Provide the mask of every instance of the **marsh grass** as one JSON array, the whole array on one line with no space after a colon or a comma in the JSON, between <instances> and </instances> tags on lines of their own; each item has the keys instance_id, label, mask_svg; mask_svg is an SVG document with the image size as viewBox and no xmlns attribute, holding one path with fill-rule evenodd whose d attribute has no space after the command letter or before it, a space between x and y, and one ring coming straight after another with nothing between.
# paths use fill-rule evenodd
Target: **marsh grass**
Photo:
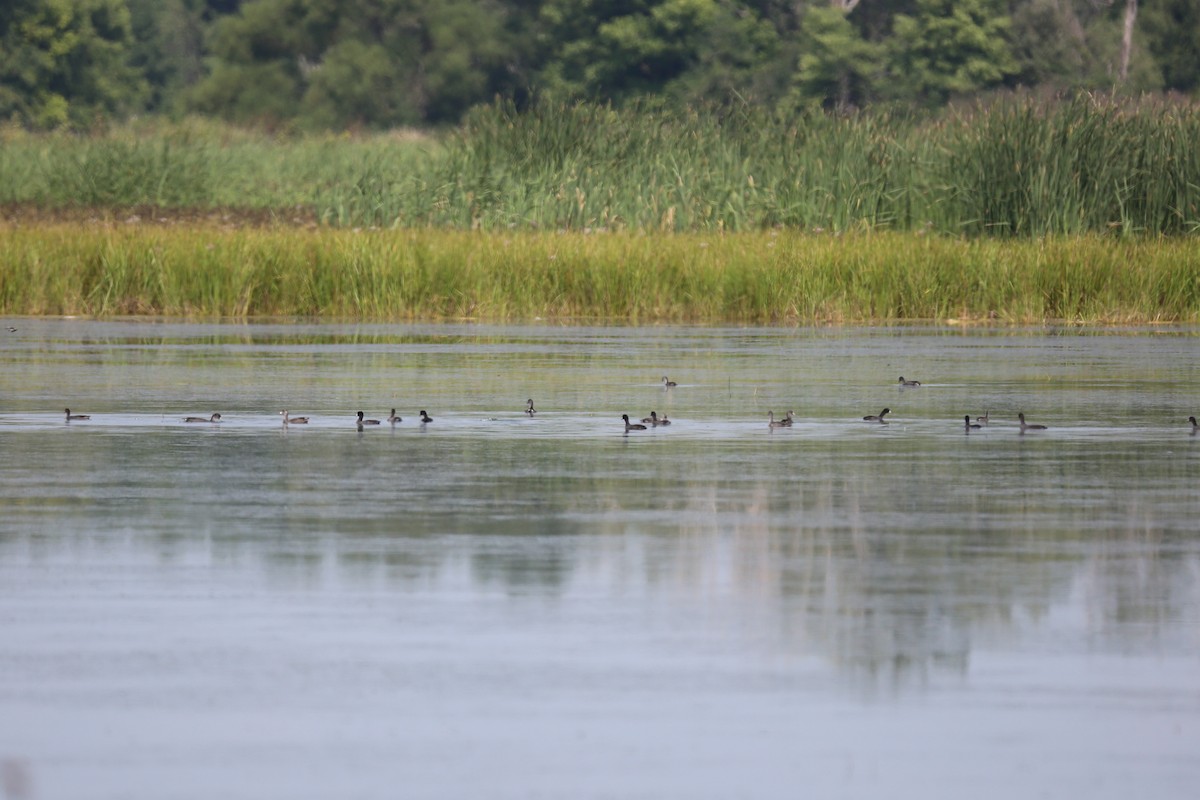
<instances>
[{"instance_id":1,"label":"marsh grass","mask_svg":"<svg viewBox=\"0 0 1200 800\"><path fill-rule=\"evenodd\" d=\"M357 191L373 196L388 190L434 156L440 147L431 137L404 131L386 134L278 137L195 119L176 124L160 123L124 126L93 135L58 133L35 135L12 128L0 129L0 203L54 207L127 208L144 205L171 208L228 208L284 210L297 206L322 213L325 222L348 222L350 214L368 215L362 203L348 209L338 207Z\"/></svg>"},{"instance_id":2,"label":"marsh grass","mask_svg":"<svg viewBox=\"0 0 1200 800\"><path fill-rule=\"evenodd\" d=\"M1093 322L1200 321L1200 268L1193 236L1200 228L1200 115L1195 106L1080 98L1054 104L1019 98L927 119L879 110L846 118L814 113L785 117L750 108L679 112L654 107L538 106L521 112L502 104L476 110L459 129L438 141L403 134L280 138L196 121L126 127L95 136L36 135L0 128L0 204L85 211L74 226L18 213L0 224L0 314L160 314L213 317L312 316L365 318L610 319L637 321L863 322L914 320L1082 321ZM141 207L178 210L163 224L138 224Z\"/></svg>"},{"instance_id":3,"label":"marsh grass","mask_svg":"<svg viewBox=\"0 0 1200 800\"><path fill-rule=\"evenodd\" d=\"M171 208L303 209L305 217L333 227L437 228L463 230L723 232L785 227L814 232L893 230L1028 238L1089 233L1188 235L1200 231L1200 107L1182 103L1117 101L1095 96L1054 101L1017 97L930 117L880 109L842 117L813 112L783 115L751 107L680 111L649 105L617 109L594 104L537 104L522 112L502 103L475 110L459 128L437 139L392 135L275 137L198 122L123 127L99 136L32 135L0 130L0 203L122 208L144 205Z\"/></svg>"},{"instance_id":4,"label":"marsh grass","mask_svg":"<svg viewBox=\"0 0 1200 800\"><path fill-rule=\"evenodd\" d=\"M0 313L10 315L92 315L156 314L211 317L292 316L371 319L604 320L781 323L887 322L908 320L1103 323L1200 321L1200 256L1188 239L1128 239L1087 236L1008 241L877 232L839 236L770 231L735 234L550 233L518 232L499 234L428 230L373 231L273 228L229 230L212 226L164 227L141 225L91 226L48 225L0 228Z\"/></svg>"},{"instance_id":5,"label":"marsh grass","mask_svg":"<svg viewBox=\"0 0 1200 800\"><path fill-rule=\"evenodd\" d=\"M1033 104L1005 103L961 119L954 132L955 146L946 164L950 172L945 178L953 204L961 210L960 228L973 232L1027 235L1067 234L1114 229L1127 233L1194 234L1200 221L1200 117L1196 108L1146 101L1135 107L1080 98L1048 109Z\"/></svg>"}]
</instances>

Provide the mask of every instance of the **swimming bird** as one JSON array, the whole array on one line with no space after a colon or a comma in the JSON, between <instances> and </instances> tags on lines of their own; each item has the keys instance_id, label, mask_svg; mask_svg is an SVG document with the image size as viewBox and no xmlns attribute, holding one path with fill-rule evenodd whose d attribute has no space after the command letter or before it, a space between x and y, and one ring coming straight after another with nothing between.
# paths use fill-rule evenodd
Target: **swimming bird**
<instances>
[{"instance_id":1,"label":"swimming bird","mask_svg":"<svg viewBox=\"0 0 1200 800\"><path fill-rule=\"evenodd\" d=\"M396 414L396 409L392 407L390 414L386 420L393 425L402 421L402 418Z\"/></svg>"},{"instance_id":2,"label":"swimming bird","mask_svg":"<svg viewBox=\"0 0 1200 800\"><path fill-rule=\"evenodd\" d=\"M899 385L906 387L917 387L921 386L921 382L914 380L906 380L903 376L899 376Z\"/></svg>"},{"instance_id":3,"label":"swimming bird","mask_svg":"<svg viewBox=\"0 0 1200 800\"><path fill-rule=\"evenodd\" d=\"M624 420L626 432L633 430L645 430L647 429L646 425L634 423L631 423L627 414L623 414L622 419Z\"/></svg>"},{"instance_id":4,"label":"swimming bird","mask_svg":"<svg viewBox=\"0 0 1200 800\"><path fill-rule=\"evenodd\" d=\"M1195 436L1199 430L1200 432L1200 424L1198 424L1195 416L1189 416L1188 420L1191 424L1191 434Z\"/></svg>"},{"instance_id":5,"label":"swimming bird","mask_svg":"<svg viewBox=\"0 0 1200 800\"><path fill-rule=\"evenodd\" d=\"M309 417L289 417L289 412L285 409L280 411L279 414L282 415L284 425L293 424L309 424Z\"/></svg>"},{"instance_id":6,"label":"swimming bird","mask_svg":"<svg viewBox=\"0 0 1200 800\"><path fill-rule=\"evenodd\" d=\"M185 417L183 421L186 423L219 423L222 418L220 413L213 413L210 418L197 417L193 416Z\"/></svg>"},{"instance_id":7,"label":"swimming bird","mask_svg":"<svg viewBox=\"0 0 1200 800\"><path fill-rule=\"evenodd\" d=\"M793 410L789 410L785 416L781 421L788 427L792 427L794 422L794 414Z\"/></svg>"},{"instance_id":8,"label":"swimming bird","mask_svg":"<svg viewBox=\"0 0 1200 800\"><path fill-rule=\"evenodd\" d=\"M663 376L662 381L666 389L667 388L671 388L677 386L677 383L669 380L667 376Z\"/></svg>"},{"instance_id":9,"label":"swimming bird","mask_svg":"<svg viewBox=\"0 0 1200 800\"><path fill-rule=\"evenodd\" d=\"M983 425L976 423L972 423L969 415L964 415L964 423L966 431L969 433L971 429L981 429Z\"/></svg>"},{"instance_id":10,"label":"swimming bird","mask_svg":"<svg viewBox=\"0 0 1200 800\"><path fill-rule=\"evenodd\" d=\"M1027 430L1046 430L1048 426L1037 424L1026 424L1024 412L1019 413L1020 431L1022 434Z\"/></svg>"},{"instance_id":11,"label":"swimming bird","mask_svg":"<svg viewBox=\"0 0 1200 800\"><path fill-rule=\"evenodd\" d=\"M863 421L871 421L886 424L884 417L890 413L890 408L885 408L877 415L868 415L863 417Z\"/></svg>"},{"instance_id":12,"label":"swimming bird","mask_svg":"<svg viewBox=\"0 0 1200 800\"><path fill-rule=\"evenodd\" d=\"M989 424L990 418L990 410L986 410L984 415L976 417L976 422L985 425Z\"/></svg>"},{"instance_id":13,"label":"swimming bird","mask_svg":"<svg viewBox=\"0 0 1200 800\"><path fill-rule=\"evenodd\" d=\"M89 420L91 419L90 415L85 415L79 414L75 415L71 414L69 407L65 411L66 419L66 423L75 420Z\"/></svg>"},{"instance_id":14,"label":"swimming bird","mask_svg":"<svg viewBox=\"0 0 1200 800\"><path fill-rule=\"evenodd\" d=\"M531 398L527 400L527 405L525 411L526 414L531 417L538 413L534 407L534 402Z\"/></svg>"},{"instance_id":15,"label":"swimming bird","mask_svg":"<svg viewBox=\"0 0 1200 800\"><path fill-rule=\"evenodd\" d=\"M785 419L781 420L775 420L772 410L768 412L769 428L775 429L774 428L788 427L789 423Z\"/></svg>"},{"instance_id":16,"label":"swimming bird","mask_svg":"<svg viewBox=\"0 0 1200 800\"><path fill-rule=\"evenodd\" d=\"M652 410L649 416L641 420L642 423L646 423L655 426L659 425L659 421L657 416L656 411Z\"/></svg>"},{"instance_id":17,"label":"swimming bird","mask_svg":"<svg viewBox=\"0 0 1200 800\"><path fill-rule=\"evenodd\" d=\"M364 412L360 410L357 413L357 425L377 425L381 424L380 420L374 419L364 419Z\"/></svg>"},{"instance_id":18,"label":"swimming bird","mask_svg":"<svg viewBox=\"0 0 1200 800\"><path fill-rule=\"evenodd\" d=\"M667 426L671 424L671 421L667 417L665 413L662 417L657 419L657 426Z\"/></svg>"},{"instance_id":19,"label":"swimming bird","mask_svg":"<svg viewBox=\"0 0 1200 800\"><path fill-rule=\"evenodd\" d=\"M423 424L428 423L433 421L433 418L428 416L428 415L424 409L419 411L420 417L420 422Z\"/></svg>"}]
</instances>

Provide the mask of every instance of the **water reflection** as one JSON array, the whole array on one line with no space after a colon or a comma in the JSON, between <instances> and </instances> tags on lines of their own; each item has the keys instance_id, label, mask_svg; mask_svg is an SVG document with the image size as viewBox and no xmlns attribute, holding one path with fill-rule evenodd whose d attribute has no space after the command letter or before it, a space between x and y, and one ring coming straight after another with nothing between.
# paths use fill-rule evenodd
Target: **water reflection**
<instances>
[{"instance_id":1,"label":"water reflection","mask_svg":"<svg viewBox=\"0 0 1200 800\"><path fill-rule=\"evenodd\" d=\"M615 442L506 439L361 437L351 432L229 431L202 431L5 433L8 462L0 472L9 511L0 540L0 559L66 559L83 544L153 549L164 566L200 557L229 570L260 567L271 584L320 591L331 581L413 591L465 566L470 585L515 596L638 593L719 608L737 640L751 627L758 647L821 655L849 674L879 686L925 681L931 670L964 671L976 636L1020 638L1056 609L1071 608L1086 621L1073 635L1103 649L1195 647L1180 624L1197 610L1197 547L1190 533L1195 504L1186 487L1191 467L1145 444L1057 443L1035 449L1018 440L991 443L986 454L947 435L878 441L794 441L787 451L735 443L720 445L678 437L641 454Z\"/></svg>"}]
</instances>

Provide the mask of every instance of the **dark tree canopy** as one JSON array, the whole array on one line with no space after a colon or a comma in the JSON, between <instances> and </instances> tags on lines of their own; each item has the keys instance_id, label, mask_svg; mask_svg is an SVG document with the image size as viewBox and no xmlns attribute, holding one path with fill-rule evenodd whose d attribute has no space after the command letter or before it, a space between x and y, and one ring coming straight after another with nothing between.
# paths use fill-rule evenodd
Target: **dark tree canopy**
<instances>
[{"instance_id":1,"label":"dark tree canopy","mask_svg":"<svg viewBox=\"0 0 1200 800\"><path fill-rule=\"evenodd\" d=\"M879 102L931 105L1002 88L1200 92L1200 5L1193 0L1140 0L1131 38L1124 34L1127 0L521 0L10 0L0 6L0 118L35 128L81 127L135 113L206 114L238 122L316 129L454 124L474 105L506 97L520 104L533 95L618 103L648 100L673 104L748 102L769 107L855 108Z\"/></svg>"}]
</instances>

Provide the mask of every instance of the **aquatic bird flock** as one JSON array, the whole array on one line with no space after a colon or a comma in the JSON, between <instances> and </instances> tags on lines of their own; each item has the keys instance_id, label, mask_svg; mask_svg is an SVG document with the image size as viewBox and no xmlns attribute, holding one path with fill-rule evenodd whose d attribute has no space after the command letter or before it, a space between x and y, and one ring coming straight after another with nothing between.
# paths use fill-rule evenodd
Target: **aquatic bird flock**
<instances>
[{"instance_id":1,"label":"aquatic bird flock","mask_svg":"<svg viewBox=\"0 0 1200 800\"><path fill-rule=\"evenodd\" d=\"M659 418L656 410L652 410L639 423L631 422L628 414L621 414L625 433L672 425L666 414ZM358 411L353 420L360 432L366 426L382 426L383 421L394 427L403 421L393 407L385 420L365 419L363 410ZM768 411L768 429L792 428L795 421L794 411L789 410L782 418L776 419L773 411ZM964 431L969 434L973 430L980 430L990 425L990 408L972 422L970 415L964 415ZM1023 411L1018 413L1018 433L1022 435L1029 431L1048 431L1048 425L1028 423ZM889 424L886 416L892 412L891 407L885 407L877 414L869 414L862 417L862 421L885 425ZM309 424L310 416L291 417L288 410L280 410L283 426ZM189 416L183 418L183 422L218 424L223 420L222 413L213 413L209 417ZM64 410L66 423L92 420L91 415L75 414L68 408ZM532 419L538 412L534 407L534 399L528 398L522 413ZM913 388L922 386L920 381L908 380L901 376L897 384L902 388ZM425 409L420 409L417 421L423 426L434 421ZM1192 435L1196 435L1200 428L1195 416L1189 416L1186 420L1190 423ZM663 388L669 389L678 386L677 382L668 380L667 376L662 377Z\"/></svg>"}]
</instances>

